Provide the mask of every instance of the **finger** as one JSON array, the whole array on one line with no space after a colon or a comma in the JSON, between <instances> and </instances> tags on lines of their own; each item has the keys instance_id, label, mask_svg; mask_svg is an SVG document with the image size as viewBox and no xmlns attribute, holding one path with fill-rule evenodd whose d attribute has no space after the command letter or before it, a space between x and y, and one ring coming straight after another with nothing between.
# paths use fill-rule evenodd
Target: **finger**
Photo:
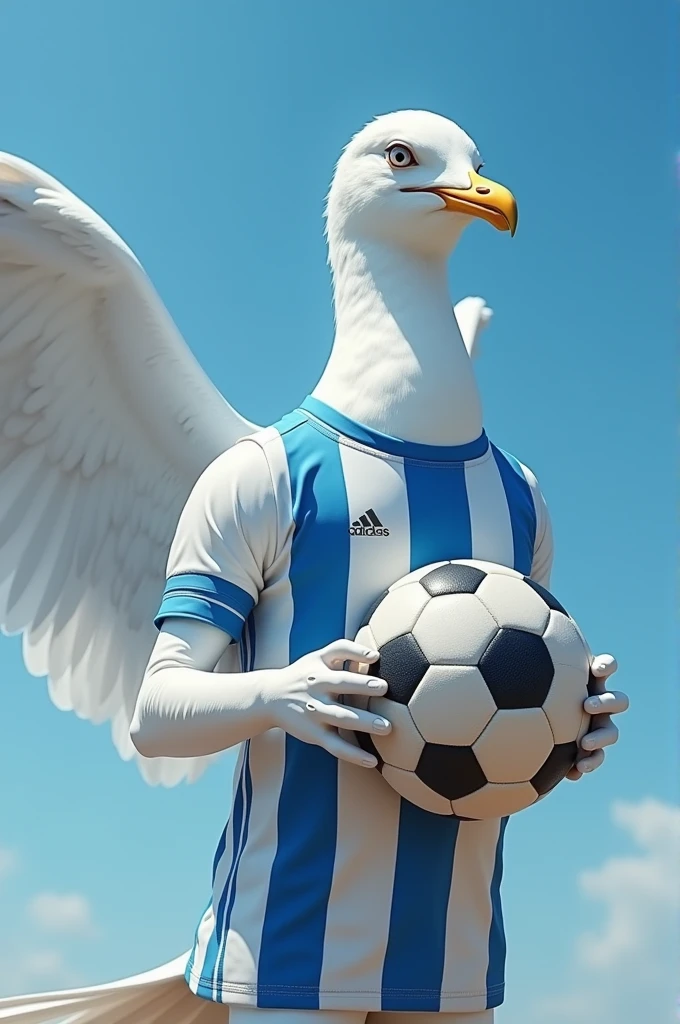
<instances>
[{"instance_id":1,"label":"finger","mask_svg":"<svg viewBox=\"0 0 680 1024\"><path fill-rule=\"evenodd\" d=\"M627 695L619 691L606 691L600 694L593 695L586 699L584 704L584 708L590 715L603 714L609 715L621 713L627 711L629 707L629 699Z\"/></svg>"},{"instance_id":2,"label":"finger","mask_svg":"<svg viewBox=\"0 0 680 1024\"><path fill-rule=\"evenodd\" d=\"M587 757L581 758L577 761L576 770L582 774L588 774L600 767L603 762L605 757L605 753L603 749L598 749Z\"/></svg>"},{"instance_id":3,"label":"finger","mask_svg":"<svg viewBox=\"0 0 680 1024\"><path fill-rule=\"evenodd\" d=\"M575 765L569 771L566 776L566 779L570 781L579 781L582 779L583 775Z\"/></svg>"},{"instance_id":4,"label":"finger","mask_svg":"<svg viewBox=\"0 0 680 1024\"><path fill-rule=\"evenodd\" d=\"M616 660L611 654L602 654L594 657L591 664L591 672L597 678L606 678L614 673L619 668Z\"/></svg>"},{"instance_id":5,"label":"finger","mask_svg":"<svg viewBox=\"0 0 680 1024\"><path fill-rule=\"evenodd\" d=\"M321 659L328 668L341 668L345 661L351 661L370 664L378 660L379 654L364 645L345 639L341 639L328 645L319 652Z\"/></svg>"},{"instance_id":6,"label":"finger","mask_svg":"<svg viewBox=\"0 0 680 1024\"><path fill-rule=\"evenodd\" d=\"M353 694L362 695L366 697L384 695L387 691L387 681L362 674L343 671L338 671L333 673L331 677L319 680L319 684L323 687L324 685L338 694Z\"/></svg>"},{"instance_id":7,"label":"finger","mask_svg":"<svg viewBox=\"0 0 680 1024\"><path fill-rule=\"evenodd\" d=\"M341 738L337 733L332 730L327 730L322 746L329 752L339 759L357 765L365 767L376 767L378 761L374 756L358 747L351 744Z\"/></svg>"},{"instance_id":8,"label":"finger","mask_svg":"<svg viewBox=\"0 0 680 1024\"><path fill-rule=\"evenodd\" d=\"M586 734L581 741L581 748L586 751L593 751L616 743L619 737L619 730L613 722L608 722L600 728L597 728Z\"/></svg>"},{"instance_id":9,"label":"finger","mask_svg":"<svg viewBox=\"0 0 680 1024\"><path fill-rule=\"evenodd\" d=\"M391 723L386 719L369 711L363 711L346 706L331 704L326 705L319 703L317 710L319 719L325 723L339 729L343 729L385 735L391 731Z\"/></svg>"}]
</instances>

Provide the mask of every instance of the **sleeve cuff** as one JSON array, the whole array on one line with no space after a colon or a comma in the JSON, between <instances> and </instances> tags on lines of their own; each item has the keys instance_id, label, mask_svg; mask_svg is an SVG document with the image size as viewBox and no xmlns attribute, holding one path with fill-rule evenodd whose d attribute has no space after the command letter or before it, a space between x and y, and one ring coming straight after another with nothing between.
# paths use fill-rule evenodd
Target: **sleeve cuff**
<instances>
[{"instance_id":1,"label":"sleeve cuff","mask_svg":"<svg viewBox=\"0 0 680 1024\"><path fill-rule=\"evenodd\" d=\"M236 641L240 639L245 622L255 603L252 597L240 587L222 579L208 574L192 574L174 575L167 580L161 605L154 621L158 629L167 618L178 617L198 619L211 624L227 633Z\"/></svg>"}]
</instances>

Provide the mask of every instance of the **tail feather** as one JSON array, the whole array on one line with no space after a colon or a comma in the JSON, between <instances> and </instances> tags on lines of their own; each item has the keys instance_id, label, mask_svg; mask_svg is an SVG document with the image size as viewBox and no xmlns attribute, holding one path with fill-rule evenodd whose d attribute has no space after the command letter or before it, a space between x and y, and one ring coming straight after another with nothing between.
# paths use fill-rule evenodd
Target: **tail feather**
<instances>
[{"instance_id":1,"label":"tail feather","mask_svg":"<svg viewBox=\"0 0 680 1024\"><path fill-rule=\"evenodd\" d=\"M185 983L184 975L188 954L146 973L107 984L72 990L0 999L0 1024L51 1024L58 1021L62 1024L228 1024L228 1009L224 1005L212 1003L194 995Z\"/></svg>"}]
</instances>

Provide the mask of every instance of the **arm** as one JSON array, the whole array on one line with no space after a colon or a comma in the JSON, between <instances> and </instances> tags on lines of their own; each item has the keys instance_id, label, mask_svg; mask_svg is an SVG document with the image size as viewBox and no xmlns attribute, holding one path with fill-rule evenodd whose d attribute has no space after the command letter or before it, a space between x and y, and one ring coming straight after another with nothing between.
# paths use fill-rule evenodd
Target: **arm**
<instances>
[{"instance_id":1,"label":"arm","mask_svg":"<svg viewBox=\"0 0 680 1024\"><path fill-rule=\"evenodd\" d=\"M138 698L130 734L135 746L143 756L191 757L211 754L229 748L270 728L279 727L306 742L322 746L338 757L368 767L374 767L377 759L339 737L337 728L385 734L389 731L389 723L372 713L336 703L340 694L354 694L367 697L385 694L387 683L363 674L343 671L346 660L370 665L379 655L345 639L305 656L286 668L237 673L216 673L212 671L230 642L230 636L206 622L177 618L162 629L148 665Z\"/></svg>"},{"instance_id":2,"label":"arm","mask_svg":"<svg viewBox=\"0 0 680 1024\"><path fill-rule=\"evenodd\" d=\"M230 747L268 728L263 696L262 672L230 674L225 686L225 674L215 674L214 669L231 642L230 635L208 623L196 620L175 618L162 627L148 664L138 698L130 735L135 746L143 756L191 757L211 754Z\"/></svg>"},{"instance_id":3,"label":"arm","mask_svg":"<svg viewBox=\"0 0 680 1024\"><path fill-rule=\"evenodd\" d=\"M369 665L378 655L350 641L341 640L286 667L249 672L214 672L229 646L237 641L278 557L279 524L269 465L260 446L247 439L223 454L200 476L182 513L170 554L166 590L156 622L161 630L148 664L136 704L130 735L135 746L143 756L191 757L211 754L230 747L271 727L280 727L306 742L314 743L354 763L374 766L375 758L338 736L338 728L388 732L390 726L370 713L344 706L336 694L380 695L386 691L386 683L363 674L343 671L345 660Z\"/></svg>"}]
</instances>

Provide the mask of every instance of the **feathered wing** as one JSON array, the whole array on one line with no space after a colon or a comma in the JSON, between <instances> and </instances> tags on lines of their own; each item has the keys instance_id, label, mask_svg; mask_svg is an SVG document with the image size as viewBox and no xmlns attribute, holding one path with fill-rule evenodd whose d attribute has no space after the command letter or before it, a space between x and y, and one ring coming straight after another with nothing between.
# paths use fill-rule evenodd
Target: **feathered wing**
<instances>
[{"instance_id":1,"label":"feathered wing","mask_svg":"<svg viewBox=\"0 0 680 1024\"><path fill-rule=\"evenodd\" d=\"M50 1024L58 1020L65 1024L228 1024L229 1015L227 1006L197 997L191 992L184 979L188 953L152 971L112 983L79 989L0 999L0 1021L4 1024Z\"/></svg>"},{"instance_id":2,"label":"feathered wing","mask_svg":"<svg viewBox=\"0 0 680 1024\"><path fill-rule=\"evenodd\" d=\"M154 642L153 618L163 591L167 554L183 504L200 472L239 437L257 429L237 414L215 389L190 352L133 254L107 224L58 182L23 160L0 152L0 625L6 633L22 632L25 663L32 675L47 676L53 703L93 722L110 721L114 743L123 758L137 757L146 780L168 785L198 775L206 759L144 759L135 752L127 734L144 668Z\"/></svg>"},{"instance_id":3,"label":"feathered wing","mask_svg":"<svg viewBox=\"0 0 680 1024\"><path fill-rule=\"evenodd\" d=\"M479 354L479 340L483 331L488 325L493 315L493 311L487 306L484 299L476 296L468 296L454 305L454 312L464 344L471 359L476 359Z\"/></svg>"}]
</instances>

